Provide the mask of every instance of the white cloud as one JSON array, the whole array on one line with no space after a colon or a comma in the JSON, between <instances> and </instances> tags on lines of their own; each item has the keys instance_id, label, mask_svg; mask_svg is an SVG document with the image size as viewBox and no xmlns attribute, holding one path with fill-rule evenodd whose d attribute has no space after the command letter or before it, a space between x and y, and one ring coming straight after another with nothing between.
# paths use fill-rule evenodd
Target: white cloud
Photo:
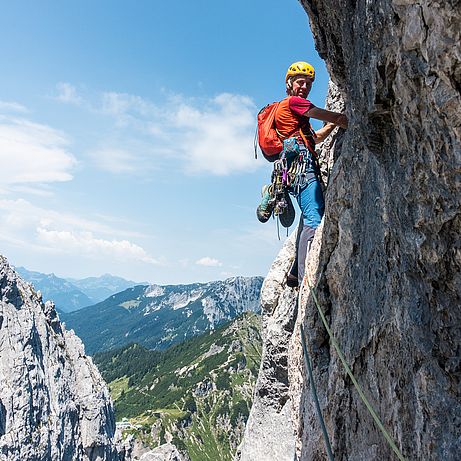
<instances>
[{"instance_id":1,"label":"white cloud","mask_svg":"<svg viewBox=\"0 0 461 461\"><path fill-rule=\"evenodd\" d=\"M49 245L56 250L59 250L66 253L81 254L87 255L93 257L111 257L117 260L136 260L151 264L158 264L158 262L149 256L143 248L126 240L108 240L95 237L92 232L83 231L77 232L52 230L41 227L37 227L38 240Z\"/></svg>"},{"instance_id":2,"label":"white cloud","mask_svg":"<svg viewBox=\"0 0 461 461\"><path fill-rule=\"evenodd\" d=\"M0 200L0 239L18 246L31 248L31 251L46 251L56 253L69 254L73 258L79 258L85 257L102 260L109 264L114 261L138 261L150 264L159 264L159 261L150 256L147 251L137 244L125 238L139 235L128 232L124 232L100 222L81 218L71 214L62 213L38 207L23 199L17 200Z\"/></svg>"},{"instance_id":3,"label":"white cloud","mask_svg":"<svg viewBox=\"0 0 461 461\"><path fill-rule=\"evenodd\" d=\"M102 149L98 149L89 153L90 157L92 158L97 167L103 170L117 174L122 173L133 173L137 171L136 167L139 160L134 154L127 150L119 149L104 148Z\"/></svg>"},{"instance_id":4,"label":"white cloud","mask_svg":"<svg viewBox=\"0 0 461 461\"><path fill-rule=\"evenodd\" d=\"M35 195L39 197L50 197L54 195L54 193L46 184L41 184L39 188L32 186L25 185L9 186L8 191L14 194L19 193L24 193L30 195ZM3 192L0 189L0 196ZM8 193L4 189L3 193Z\"/></svg>"},{"instance_id":5,"label":"white cloud","mask_svg":"<svg viewBox=\"0 0 461 461\"><path fill-rule=\"evenodd\" d=\"M261 167L264 162L254 162L253 143L256 124L256 107L251 98L239 94L223 93L211 98L189 98L179 94L169 94L165 92L165 100L154 102L137 95L107 91L100 94L96 99L86 95L81 96L72 84L62 82L57 84L58 100L85 108L94 120L104 127L95 145L86 149L95 166L102 170L117 174L121 173L135 175L146 174L153 169L167 168L166 163L171 164L172 159L177 161L176 165L188 174L201 174L228 175L237 172L253 171Z\"/></svg>"},{"instance_id":6,"label":"white cloud","mask_svg":"<svg viewBox=\"0 0 461 461\"><path fill-rule=\"evenodd\" d=\"M12 112L25 113L29 112L27 108L24 106L16 102L12 101L0 101L0 111L3 112Z\"/></svg>"},{"instance_id":7,"label":"white cloud","mask_svg":"<svg viewBox=\"0 0 461 461\"><path fill-rule=\"evenodd\" d=\"M136 129L142 131L146 131L146 125L151 117L157 118L157 108L150 102L139 96L124 93L108 92L102 93L102 107L99 109L102 114L108 115L114 118L117 127L127 127Z\"/></svg>"},{"instance_id":8,"label":"white cloud","mask_svg":"<svg viewBox=\"0 0 461 461\"><path fill-rule=\"evenodd\" d=\"M254 105L250 98L243 96L225 93L218 96L207 103L204 108L197 108L189 104L184 104L180 106L175 114L174 123L181 135L177 138L185 161L189 171L194 172L208 172L218 175L226 175L236 171L255 170L254 156L252 152L255 126Z\"/></svg>"},{"instance_id":9,"label":"white cloud","mask_svg":"<svg viewBox=\"0 0 461 461\"><path fill-rule=\"evenodd\" d=\"M222 265L222 263L218 260L217 259L206 256L196 261L197 266L198 265L210 267L221 267Z\"/></svg>"},{"instance_id":10,"label":"white cloud","mask_svg":"<svg viewBox=\"0 0 461 461\"><path fill-rule=\"evenodd\" d=\"M58 92L56 99L64 103L72 104L77 105L81 105L83 101L82 96L78 95L76 87L69 83L61 82L56 85Z\"/></svg>"},{"instance_id":11,"label":"white cloud","mask_svg":"<svg viewBox=\"0 0 461 461\"><path fill-rule=\"evenodd\" d=\"M103 106L103 111L111 115L118 116L122 116L131 112L143 115L147 115L152 111L154 107L151 103L139 96L124 93L106 92L102 94Z\"/></svg>"},{"instance_id":12,"label":"white cloud","mask_svg":"<svg viewBox=\"0 0 461 461\"><path fill-rule=\"evenodd\" d=\"M122 224L119 219L108 216L98 216L99 220L93 220L85 218L69 213L63 213L37 206L24 199L9 200L5 199L0 199L0 228L8 228L13 232L18 234L22 232L32 232L38 227L52 228L64 230L88 231L101 235L123 238L137 238L146 236L135 232L119 230ZM110 221L111 225L106 224Z\"/></svg>"},{"instance_id":13,"label":"white cloud","mask_svg":"<svg viewBox=\"0 0 461 461\"><path fill-rule=\"evenodd\" d=\"M73 155L67 151L68 141L65 135L54 129L45 125L34 123L24 119L10 118L2 116L0 120L0 163L2 167L0 178L0 186L19 184L44 183L68 181L72 179L71 171L77 163Z\"/></svg>"},{"instance_id":14,"label":"white cloud","mask_svg":"<svg viewBox=\"0 0 461 461\"><path fill-rule=\"evenodd\" d=\"M114 118L117 137L116 141L108 139L105 143L107 147L106 153L119 151L124 154L114 157L114 166L111 170L110 162L97 161L96 165L103 169L117 173L121 170L132 173L149 170L148 164L160 165L166 158L179 160L178 165L185 171L192 174L207 173L218 175L227 175L235 172L250 171L260 167L262 163L254 161L253 142L256 125L255 105L249 97L227 93L223 93L213 98L205 99L186 98L180 95L170 95L163 104L155 104L138 96L123 93L107 92L102 95L102 105L98 113ZM134 144L138 146L137 150L132 149ZM130 158L130 163L125 162L125 158ZM135 156L139 160L133 162Z\"/></svg>"}]
</instances>

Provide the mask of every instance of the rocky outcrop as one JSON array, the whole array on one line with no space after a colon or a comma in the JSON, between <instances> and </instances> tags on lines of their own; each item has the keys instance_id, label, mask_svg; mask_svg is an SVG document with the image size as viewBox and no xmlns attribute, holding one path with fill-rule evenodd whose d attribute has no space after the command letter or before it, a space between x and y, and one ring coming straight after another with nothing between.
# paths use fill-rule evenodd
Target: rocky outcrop
<instances>
[{"instance_id":1,"label":"rocky outcrop","mask_svg":"<svg viewBox=\"0 0 461 461\"><path fill-rule=\"evenodd\" d=\"M80 339L61 326L52 302L43 303L40 295L35 292L29 284L21 280L9 265L6 259L0 256L0 459L6 461L29 460L110 461L119 459L113 440L115 425L112 403L106 385L90 358L86 356Z\"/></svg>"},{"instance_id":2,"label":"rocky outcrop","mask_svg":"<svg viewBox=\"0 0 461 461\"><path fill-rule=\"evenodd\" d=\"M461 70L460 53L461 10L458 1L437 1L379 0L372 2L353 2L326 0L301 0L309 15L317 48L324 59L344 101L350 124L342 139L330 145L330 157L336 159L330 174L323 225L318 230L312 247L293 334L288 351L288 392L293 410L292 418L296 435L295 460L326 460L324 444L305 373L299 331L304 325L320 403L336 460L389 460L397 458L374 422L341 364L330 338L320 320L307 283L316 286L316 293L331 329L356 377L405 459L456 460L461 452L461 363L460 359L461 329L461 242L459 237L461 226L461 114L460 110ZM245 439L242 459L258 448L259 440ZM263 433L266 421L254 411L249 420ZM281 285L278 305L285 302L286 289ZM273 315L267 312L265 324L269 324Z\"/></svg>"},{"instance_id":3,"label":"rocky outcrop","mask_svg":"<svg viewBox=\"0 0 461 461\"><path fill-rule=\"evenodd\" d=\"M174 445L170 443L166 443L147 453L141 456L140 461L185 461L183 456L182 456Z\"/></svg>"},{"instance_id":4,"label":"rocky outcrop","mask_svg":"<svg viewBox=\"0 0 461 461\"><path fill-rule=\"evenodd\" d=\"M294 255L295 235L292 235L287 241L273 264L261 290L261 304L263 312L263 347L261 364L257 382L255 387L253 405L247 422L243 441L236 454L235 461L263 461L268 460L293 461L295 451L295 434L293 428L291 403L289 397L289 389L287 359L288 349L292 335L297 310L296 293L291 289L285 286L286 275L290 267Z\"/></svg>"}]
</instances>

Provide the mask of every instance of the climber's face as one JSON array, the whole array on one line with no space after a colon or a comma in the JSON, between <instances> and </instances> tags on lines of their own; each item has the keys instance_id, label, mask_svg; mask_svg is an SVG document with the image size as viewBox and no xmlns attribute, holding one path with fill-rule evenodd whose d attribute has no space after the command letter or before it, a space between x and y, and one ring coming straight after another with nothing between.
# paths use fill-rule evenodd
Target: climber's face
<instances>
[{"instance_id":1,"label":"climber's face","mask_svg":"<svg viewBox=\"0 0 461 461\"><path fill-rule=\"evenodd\" d=\"M294 78L292 82L292 95L294 96L298 96L303 98L307 98L312 86L312 80L308 77L304 76L301 76Z\"/></svg>"}]
</instances>

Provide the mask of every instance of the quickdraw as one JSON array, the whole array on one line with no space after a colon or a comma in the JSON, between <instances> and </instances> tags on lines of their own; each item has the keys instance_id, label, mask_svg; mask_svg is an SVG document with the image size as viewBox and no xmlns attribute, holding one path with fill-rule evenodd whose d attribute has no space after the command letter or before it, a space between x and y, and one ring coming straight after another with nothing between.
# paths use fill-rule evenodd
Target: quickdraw
<instances>
[{"instance_id":1,"label":"quickdraw","mask_svg":"<svg viewBox=\"0 0 461 461\"><path fill-rule=\"evenodd\" d=\"M269 191L273 199L275 204L273 213L275 217L282 215L285 211L287 209L288 205L285 194L285 189L289 187L289 178L286 158L283 158L274 162L274 168L272 173L271 184Z\"/></svg>"},{"instance_id":2,"label":"quickdraw","mask_svg":"<svg viewBox=\"0 0 461 461\"><path fill-rule=\"evenodd\" d=\"M280 159L274 162L273 170L271 180L270 193L275 203L274 212L275 217L282 214L286 208L285 189L288 189L293 196L298 196L300 192L307 184L309 180L315 176L315 173L312 173L315 160L306 148L302 145L297 145L296 148L299 154L289 163L286 156L286 148L282 153Z\"/></svg>"},{"instance_id":3,"label":"quickdraw","mask_svg":"<svg viewBox=\"0 0 461 461\"><path fill-rule=\"evenodd\" d=\"M271 183L267 190L269 194L270 198L268 203L274 217L278 218L277 223L281 223L283 227L289 228L295 217L295 212L291 202L290 195L297 197L315 175L314 171L317 169L317 159L303 143L298 141L297 137L293 137L283 140L284 147L279 159L273 162L273 169L271 177Z\"/></svg>"},{"instance_id":4,"label":"quickdraw","mask_svg":"<svg viewBox=\"0 0 461 461\"><path fill-rule=\"evenodd\" d=\"M291 188L294 195L298 196L301 190L307 185L308 179L308 175L307 173L308 169L309 157L306 150L301 148L299 157L293 161L290 168L291 184Z\"/></svg>"}]
</instances>

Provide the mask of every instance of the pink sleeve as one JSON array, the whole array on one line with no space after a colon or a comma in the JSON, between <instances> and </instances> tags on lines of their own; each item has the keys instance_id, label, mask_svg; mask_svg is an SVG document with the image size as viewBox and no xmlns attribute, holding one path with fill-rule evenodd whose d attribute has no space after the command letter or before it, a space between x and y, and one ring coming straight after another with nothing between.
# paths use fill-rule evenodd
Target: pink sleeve
<instances>
[{"instance_id":1,"label":"pink sleeve","mask_svg":"<svg viewBox=\"0 0 461 461\"><path fill-rule=\"evenodd\" d=\"M298 115L303 115L312 108L315 107L309 100L302 98L298 96L292 96L289 100L289 109L293 112Z\"/></svg>"}]
</instances>

